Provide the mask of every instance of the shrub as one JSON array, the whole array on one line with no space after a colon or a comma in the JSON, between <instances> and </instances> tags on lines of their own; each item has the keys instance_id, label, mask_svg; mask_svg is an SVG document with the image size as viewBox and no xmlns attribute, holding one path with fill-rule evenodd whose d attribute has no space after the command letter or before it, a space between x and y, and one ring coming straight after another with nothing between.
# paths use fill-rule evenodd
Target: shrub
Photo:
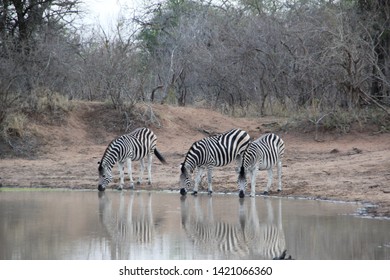
<instances>
[{"instance_id":1,"label":"shrub","mask_svg":"<svg viewBox=\"0 0 390 280\"><path fill-rule=\"evenodd\" d=\"M2 123L1 128L1 135L3 139L8 139L12 137L17 137L22 138L25 134L27 121L28 121L26 115L20 112L14 112L6 115Z\"/></svg>"},{"instance_id":2,"label":"shrub","mask_svg":"<svg viewBox=\"0 0 390 280\"><path fill-rule=\"evenodd\" d=\"M62 95L59 93L46 88L38 88L33 90L30 96L26 99L25 110L30 111L34 111L35 113L42 114L65 113L71 111L72 107L71 103L66 96Z\"/></svg>"}]
</instances>

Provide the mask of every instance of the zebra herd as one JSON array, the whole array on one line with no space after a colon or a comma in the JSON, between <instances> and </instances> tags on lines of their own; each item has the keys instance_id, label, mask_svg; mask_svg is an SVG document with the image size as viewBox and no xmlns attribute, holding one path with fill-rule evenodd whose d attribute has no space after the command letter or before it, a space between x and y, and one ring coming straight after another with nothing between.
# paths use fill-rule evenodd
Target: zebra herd
<instances>
[{"instance_id":1,"label":"zebra herd","mask_svg":"<svg viewBox=\"0 0 390 280\"><path fill-rule=\"evenodd\" d=\"M184 196L192 185L191 178L191 174L195 172L195 180L193 190L193 194L197 194L199 185L203 174L207 168L208 189L208 193L212 194L212 172L214 167L223 167L236 160L238 175L238 180L239 198L245 197L246 179L247 172L251 181L251 189L250 196L255 196L255 189L256 175L258 170L268 170L268 182L263 194L268 194L271 185L273 180L273 173L272 169L276 164L278 172L278 191L282 190L281 178L282 172L282 162L285 146L283 140L275 134L271 133L266 134L255 140L251 141L248 133L239 129L232 129L224 133L204 138L198 141L194 142L188 151L180 168L180 194ZM139 179L137 183L141 183L144 170L144 158L147 157L148 161L148 184L152 183L151 169L153 153L163 164L167 164L164 158L156 148L157 138L153 132L147 128L138 128L132 132L121 136L115 139L109 144L104 153L98 167L99 177L98 191L104 191L107 186L113 179L112 172L113 166L118 163L120 178L120 183L118 189L122 190L124 183L124 164L127 163L129 178L130 176L130 187L134 188L131 165L132 161L140 161L141 166Z\"/></svg>"}]
</instances>

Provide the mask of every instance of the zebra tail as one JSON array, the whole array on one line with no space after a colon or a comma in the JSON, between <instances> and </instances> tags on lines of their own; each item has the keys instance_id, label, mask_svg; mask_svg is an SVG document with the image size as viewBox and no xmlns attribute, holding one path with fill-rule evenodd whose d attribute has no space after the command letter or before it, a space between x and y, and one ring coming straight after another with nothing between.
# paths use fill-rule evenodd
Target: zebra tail
<instances>
[{"instance_id":1,"label":"zebra tail","mask_svg":"<svg viewBox=\"0 0 390 280\"><path fill-rule=\"evenodd\" d=\"M242 165L240 169L239 175L239 179L245 179L245 169L243 165Z\"/></svg>"},{"instance_id":2,"label":"zebra tail","mask_svg":"<svg viewBox=\"0 0 390 280\"><path fill-rule=\"evenodd\" d=\"M154 153L156 156L160 161L161 162L164 164L167 164L166 160L164 158L161 154L156 148L154 151Z\"/></svg>"}]
</instances>

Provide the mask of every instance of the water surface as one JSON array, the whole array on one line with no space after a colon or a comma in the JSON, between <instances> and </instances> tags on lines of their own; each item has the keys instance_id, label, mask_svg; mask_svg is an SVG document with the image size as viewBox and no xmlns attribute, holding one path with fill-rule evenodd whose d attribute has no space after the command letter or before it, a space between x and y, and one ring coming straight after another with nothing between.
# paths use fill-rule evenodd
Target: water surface
<instances>
[{"instance_id":1,"label":"water surface","mask_svg":"<svg viewBox=\"0 0 390 280\"><path fill-rule=\"evenodd\" d=\"M283 252L295 259L390 259L390 221L357 217L353 215L359 206L355 204L260 197L240 199L235 195L221 195L215 194L211 197L204 195L181 197L178 193L134 191L108 191L101 193L94 191L0 191L0 259L6 260L57 259L65 260L76 259L265 259L270 259L281 256Z\"/></svg>"}]
</instances>

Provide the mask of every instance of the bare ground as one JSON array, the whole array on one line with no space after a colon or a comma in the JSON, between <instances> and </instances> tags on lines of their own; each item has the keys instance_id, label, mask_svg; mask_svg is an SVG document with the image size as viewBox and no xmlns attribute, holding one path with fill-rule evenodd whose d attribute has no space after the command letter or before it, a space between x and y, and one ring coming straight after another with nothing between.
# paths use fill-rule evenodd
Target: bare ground
<instances>
[{"instance_id":1,"label":"bare ground","mask_svg":"<svg viewBox=\"0 0 390 280\"><path fill-rule=\"evenodd\" d=\"M309 133L279 132L287 147L283 164L283 191L279 194L274 191L270 195L362 202L376 205L369 209L368 215L390 217L390 134L381 134L354 132L344 135L320 135L321 142L315 141L313 135ZM108 143L117 135L107 123L107 118L112 118L112 114L106 111L101 103L78 103L76 107L70 114L66 124L60 126L35 124L32 128L44 141L44 149L34 159L4 158L0 160L0 187L38 187L61 188L97 188L97 165ZM149 126L158 137L158 149L166 159L169 165L162 165L155 157L153 168L153 182L152 187L144 183L135 187L139 189L150 189L179 191L179 166L191 144L211 133L222 132L235 127L247 130L253 139L266 132L276 131L281 120L273 118L230 118L212 110L169 106L165 105L153 105L152 111L157 118L150 121L150 107L146 106L140 109L149 119ZM214 192L237 192L236 177L233 164L224 168L215 168L213 183ZM266 171L258 174L257 193L262 192L267 180ZM114 189L118 182L117 173L115 168L115 181L109 185ZM139 164L133 164L136 170ZM143 181L146 182L146 172Z\"/></svg>"}]
</instances>

